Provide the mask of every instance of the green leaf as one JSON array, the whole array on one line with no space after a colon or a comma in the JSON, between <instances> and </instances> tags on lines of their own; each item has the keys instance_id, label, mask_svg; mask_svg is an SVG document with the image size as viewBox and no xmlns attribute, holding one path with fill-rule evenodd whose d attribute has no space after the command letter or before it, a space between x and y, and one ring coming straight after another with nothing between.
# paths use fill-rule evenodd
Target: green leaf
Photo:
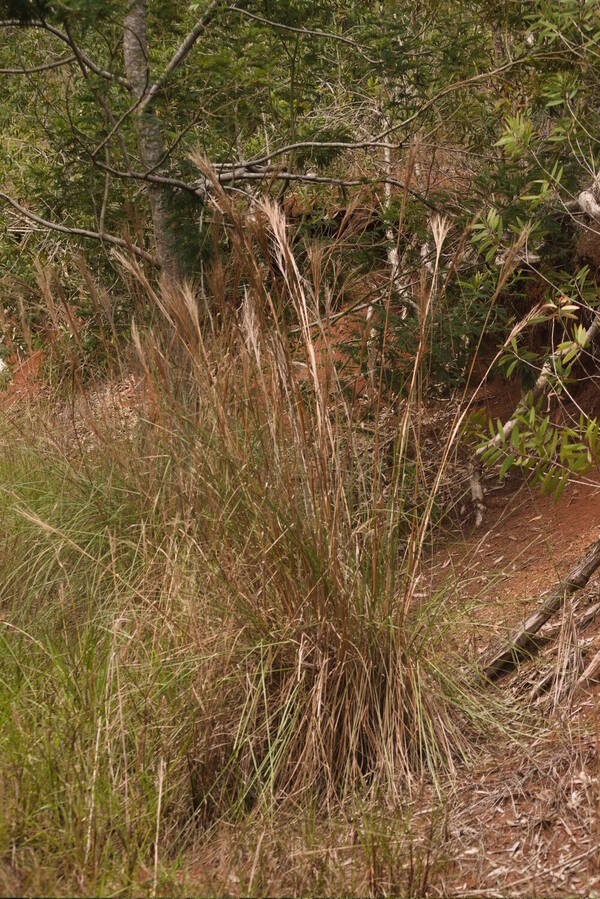
<instances>
[{"instance_id":1,"label":"green leaf","mask_svg":"<svg viewBox=\"0 0 600 899\"><path fill-rule=\"evenodd\" d=\"M499 477L502 481L508 471L515 463L515 457L510 453L504 460L500 469L499 473Z\"/></svg>"}]
</instances>

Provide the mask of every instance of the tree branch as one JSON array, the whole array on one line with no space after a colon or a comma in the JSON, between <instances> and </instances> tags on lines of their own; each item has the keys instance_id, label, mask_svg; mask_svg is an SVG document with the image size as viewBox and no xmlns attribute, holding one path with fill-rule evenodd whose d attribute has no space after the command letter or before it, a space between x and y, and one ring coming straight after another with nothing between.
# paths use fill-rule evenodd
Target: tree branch
<instances>
[{"instance_id":1,"label":"tree branch","mask_svg":"<svg viewBox=\"0 0 600 899\"><path fill-rule=\"evenodd\" d=\"M272 20L259 15L248 10L242 9L232 5L228 7L228 11L236 12L248 18L277 29L300 35L312 37L317 37L334 40L338 42L352 47L358 51L367 61L376 65L380 61L367 56L364 51L364 47L357 42L351 39L335 33L318 30L308 29L304 27L296 27Z\"/></svg>"},{"instance_id":2,"label":"tree branch","mask_svg":"<svg viewBox=\"0 0 600 899\"><path fill-rule=\"evenodd\" d=\"M494 69L448 85L432 97L411 115L402 121L386 129L371 139L363 141L323 141L303 141L291 143L258 157L248 160L244 165L251 166L265 164L280 156L288 154L298 149L329 149L354 150L375 148L380 149L400 149L404 142L384 143L387 137L410 124L442 98L455 91L487 79L493 78L505 71L539 57L527 56L511 61Z\"/></svg>"},{"instance_id":3,"label":"tree branch","mask_svg":"<svg viewBox=\"0 0 600 899\"><path fill-rule=\"evenodd\" d=\"M218 176L221 183L232 181L267 180L281 180L308 183L325 184L342 187L348 187L387 184L406 191L430 209L436 212L440 211L437 206L417 191L409 187L403 182L397 179L387 177L348 179L308 174L302 174L274 169L273 171L255 172L249 171L238 173L223 173Z\"/></svg>"},{"instance_id":4,"label":"tree branch","mask_svg":"<svg viewBox=\"0 0 600 899\"><path fill-rule=\"evenodd\" d=\"M160 264L158 260L145 250L118 236L102 232L97 232L80 228L70 227L44 219L22 206L6 193L0 190L0 198L12 207L25 219L40 225L46 229L73 236L81 237L107 243L132 252L140 258L150 263L160 269Z\"/></svg>"},{"instance_id":5,"label":"tree branch","mask_svg":"<svg viewBox=\"0 0 600 899\"><path fill-rule=\"evenodd\" d=\"M400 189L405 190L433 211L439 211L437 206L417 191L407 186L399 180L385 177L358 179L346 179L308 174L300 174L276 169L259 171L249 171L241 169L216 174L219 182L224 185L237 181L279 181L283 180L307 183L327 184L335 186L346 187L389 184ZM96 159L94 162L97 167L121 179L130 179L160 184L190 193L200 198L205 198L209 188L207 180L203 179L201 186L168 176L149 172L124 171L110 167Z\"/></svg>"},{"instance_id":6,"label":"tree branch","mask_svg":"<svg viewBox=\"0 0 600 899\"><path fill-rule=\"evenodd\" d=\"M212 0L204 15L199 19L171 58L160 77L150 87L141 101L137 113L141 115L167 81L172 72L183 62L199 37L220 7L224 5L223 0Z\"/></svg>"},{"instance_id":7,"label":"tree branch","mask_svg":"<svg viewBox=\"0 0 600 899\"><path fill-rule=\"evenodd\" d=\"M0 68L0 75L28 75L60 67L76 61L76 55L72 55L55 61L29 68Z\"/></svg>"},{"instance_id":8,"label":"tree branch","mask_svg":"<svg viewBox=\"0 0 600 899\"><path fill-rule=\"evenodd\" d=\"M103 69L98 65L83 51L79 48L74 46L72 41L69 36L47 22L42 20L36 21L24 21L17 19L8 19L6 20L0 20L0 28L25 28L25 27L42 29L53 35L69 46L84 63L86 67L99 76L107 80L114 81L128 88L129 85L126 79L113 73Z\"/></svg>"}]
</instances>

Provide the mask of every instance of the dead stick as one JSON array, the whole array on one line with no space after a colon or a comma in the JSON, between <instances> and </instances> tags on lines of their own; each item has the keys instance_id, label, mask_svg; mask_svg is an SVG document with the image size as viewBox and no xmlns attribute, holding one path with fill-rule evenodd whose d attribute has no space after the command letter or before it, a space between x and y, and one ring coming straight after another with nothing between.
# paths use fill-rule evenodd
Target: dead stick
<instances>
[{"instance_id":1,"label":"dead stick","mask_svg":"<svg viewBox=\"0 0 600 899\"><path fill-rule=\"evenodd\" d=\"M575 684L575 690L576 692L588 685L591 680L597 675L600 670L600 651L595 653L595 654Z\"/></svg>"},{"instance_id":2,"label":"dead stick","mask_svg":"<svg viewBox=\"0 0 600 899\"><path fill-rule=\"evenodd\" d=\"M581 617L577 622L577 629L579 634L597 617L600 611L600 601L585 610ZM562 624L553 625L553 627L539 635L538 639L545 644L553 640L559 635L562 628Z\"/></svg>"},{"instance_id":3,"label":"dead stick","mask_svg":"<svg viewBox=\"0 0 600 899\"><path fill-rule=\"evenodd\" d=\"M589 547L585 554L575 567L542 604L511 637L506 645L483 666L482 675L487 681L493 681L517 666L521 658L536 647L535 635L540 629L562 606L567 596L584 587L600 565L600 539Z\"/></svg>"}]
</instances>

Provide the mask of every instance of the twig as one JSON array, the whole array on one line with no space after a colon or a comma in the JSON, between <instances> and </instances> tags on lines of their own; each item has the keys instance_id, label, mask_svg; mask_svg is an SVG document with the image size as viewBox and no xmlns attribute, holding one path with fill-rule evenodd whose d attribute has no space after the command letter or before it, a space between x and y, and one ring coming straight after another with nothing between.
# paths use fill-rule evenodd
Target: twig
<instances>
[{"instance_id":1,"label":"twig","mask_svg":"<svg viewBox=\"0 0 600 899\"><path fill-rule=\"evenodd\" d=\"M0 75L27 75L45 71L69 64L77 60L75 55L71 55L51 62L29 68L0 68Z\"/></svg>"}]
</instances>

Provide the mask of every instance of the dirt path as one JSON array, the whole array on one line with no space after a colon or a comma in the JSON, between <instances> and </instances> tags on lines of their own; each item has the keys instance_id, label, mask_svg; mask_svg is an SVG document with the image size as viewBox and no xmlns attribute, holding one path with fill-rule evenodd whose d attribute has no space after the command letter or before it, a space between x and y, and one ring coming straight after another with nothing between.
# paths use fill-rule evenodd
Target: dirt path
<instances>
[{"instance_id":1,"label":"dirt path","mask_svg":"<svg viewBox=\"0 0 600 899\"><path fill-rule=\"evenodd\" d=\"M458 596L477 600L482 621L496 620L504 624L512 623L567 572L578 560L589 545L600 537L600 472L594 471L579 481L569 485L558 500L542 495L536 487L524 483L519 487L504 488L488 496L488 511L482 527L451 535L446 543L435 552L427 567L426 576L430 590L451 579Z\"/></svg>"},{"instance_id":2,"label":"dirt path","mask_svg":"<svg viewBox=\"0 0 600 899\"><path fill-rule=\"evenodd\" d=\"M453 860L443 879L431 889L432 895L473 896L538 896L600 895L600 686L594 685L573 698L565 696L554 709L546 705L548 720L556 725L532 741L525 740L510 753L487 750L487 762L466 777L449 812L449 844L447 848ZM586 548L600 537L600 471L568 486L557 502L525 484L515 491L501 490L492 501L482 529L454 537L434 558L430 569L433 584L446 572L453 571L461 594L481 599L478 616L492 639L531 610L533 603L548 590L580 559ZM577 640L592 639L595 652L600 642L600 623L596 620ZM514 676L526 685L537 665L530 663ZM498 689L503 692L516 689L510 678L499 681ZM592 593L599 593L598 577L590 585Z\"/></svg>"}]
</instances>

